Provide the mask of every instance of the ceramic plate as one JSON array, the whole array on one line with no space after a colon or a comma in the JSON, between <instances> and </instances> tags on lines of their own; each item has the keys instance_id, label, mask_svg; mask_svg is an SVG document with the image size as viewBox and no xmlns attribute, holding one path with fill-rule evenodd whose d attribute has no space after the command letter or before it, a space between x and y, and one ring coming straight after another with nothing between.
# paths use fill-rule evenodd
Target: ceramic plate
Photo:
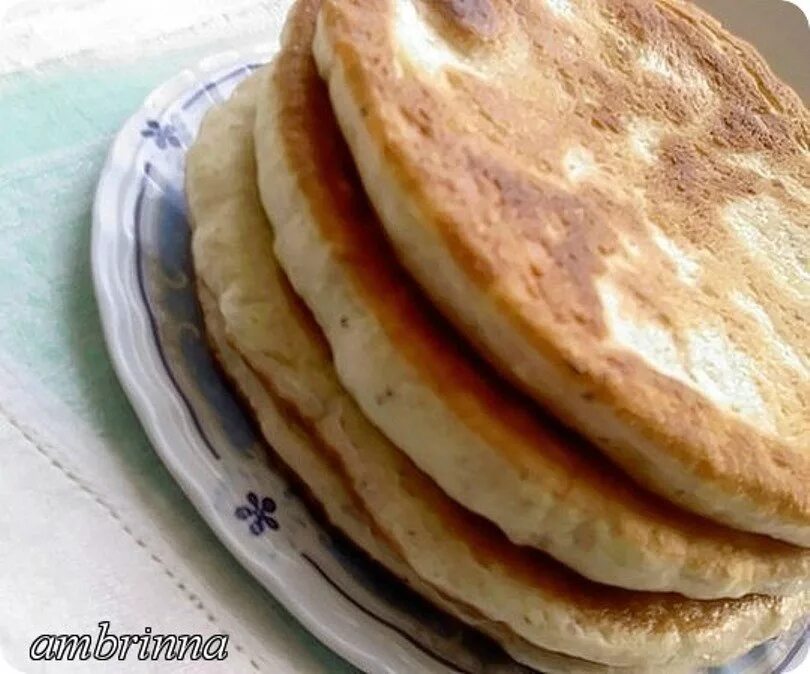
<instances>
[{"instance_id":1,"label":"ceramic plate","mask_svg":"<svg viewBox=\"0 0 810 674\"><path fill-rule=\"evenodd\" d=\"M207 348L194 288L184 193L184 158L207 109L229 97L236 85L273 56L269 47L221 55L182 73L152 93L116 137L99 182L94 211L92 258L95 287L109 350L120 379L154 447L196 508L237 559L320 640L364 671L397 674L432 672L486 672L505 674L528 672L491 642L429 606L314 520L286 481L265 462L262 440L219 372ZM787 671L800 662L808 646L801 629L760 647L723 672L759 674Z\"/></svg>"}]
</instances>

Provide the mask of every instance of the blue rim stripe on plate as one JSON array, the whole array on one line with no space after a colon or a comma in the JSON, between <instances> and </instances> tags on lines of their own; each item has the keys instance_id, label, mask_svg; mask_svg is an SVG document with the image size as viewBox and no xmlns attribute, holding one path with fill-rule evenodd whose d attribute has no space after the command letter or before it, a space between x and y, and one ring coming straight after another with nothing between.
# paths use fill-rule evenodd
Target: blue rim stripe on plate
<instances>
[{"instance_id":1,"label":"blue rim stripe on plate","mask_svg":"<svg viewBox=\"0 0 810 674\"><path fill-rule=\"evenodd\" d=\"M384 626L397 633L422 652L431 657L455 672L459 674L475 674L467 669L462 669L456 664L436 653L431 651L425 646L394 624L371 611L347 593L306 553L302 553L302 558L310 564L327 583L331 586L342 596L353 605L360 610L371 617ZM533 672L541 674L538 670L527 668L527 672Z\"/></svg>"},{"instance_id":2,"label":"blue rim stripe on plate","mask_svg":"<svg viewBox=\"0 0 810 674\"><path fill-rule=\"evenodd\" d=\"M184 112L193 105L202 97L212 90L216 90L220 85L241 74L246 70L252 72L262 67L267 64L255 63L249 63L236 69L217 79L209 82L203 87L194 93L181 107Z\"/></svg>"},{"instance_id":3,"label":"blue rim stripe on plate","mask_svg":"<svg viewBox=\"0 0 810 674\"><path fill-rule=\"evenodd\" d=\"M135 206L135 228L134 232L135 250L135 259L138 287L147 313L153 340L161 362L175 390L182 400L191 418L195 428L211 454L217 460L221 460L220 455L204 430L198 415L187 395L178 382L174 370L169 364L161 341L159 337L156 317L146 290L144 274L141 230L142 226L142 210L146 187L146 182L151 176L151 165L148 161L143 168L143 175Z\"/></svg>"},{"instance_id":4,"label":"blue rim stripe on plate","mask_svg":"<svg viewBox=\"0 0 810 674\"><path fill-rule=\"evenodd\" d=\"M135 260L139 292L147 313L151 335L162 365L168 376L174 389L181 399L192 420L195 429L213 457L221 461L221 457L208 436L190 399L180 384L165 352L160 336L156 313L146 287L142 234L143 222L143 207L148 181L153 180L151 163L145 161L135 206L134 230ZM307 553L301 552L301 557L339 594L346 600L381 625L397 634L417 649L437 662L459 674L474 674L423 645L404 630L362 604L350 595ZM184 110L227 81L244 74L246 69L252 73L262 65L250 64L239 68L197 90L183 105ZM539 671L521 665L528 674Z\"/></svg>"},{"instance_id":5,"label":"blue rim stripe on plate","mask_svg":"<svg viewBox=\"0 0 810 674\"><path fill-rule=\"evenodd\" d=\"M184 390L165 352L157 316L149 296L148 284L145 277L145 254L143 250L142 232L147 185L147 180L154 180L152 165L147 161L142 167L143 174L138 189L135 205L134 232L136 274L139 293L147 316L152 338L161 366L188 412L197 436L204 442L212 456L218 461L222 460L212 441L208 436L190 398ZM308 553L300 551L298 553L337 593L358 610L397 635L444 667L464 674L468 672L426 647L405 631L355 600L343 587L327 574ZM248 63L208 81L191 92L182 104L174 103L174 109L188 110L208 94L211 102L217 102L211 92L219 93L218 88L236 78L244 78L264 65L260 63ZM780 674L799 664L795 661L806 645L806 639L810 637L810 630L806 626L796 641L773 670L771 674ZM751 671L761 671L763 657L767 657L764 651L761 657L756 657L756 648L747 661L745 657L736 663L736 667L711 669L712 672L729 672L740 674ZM136 147L134 156L138 156L146 140L142 137ZM167 107L160 116L165 116L171 108Z\"/></svg>"}]
</instances>

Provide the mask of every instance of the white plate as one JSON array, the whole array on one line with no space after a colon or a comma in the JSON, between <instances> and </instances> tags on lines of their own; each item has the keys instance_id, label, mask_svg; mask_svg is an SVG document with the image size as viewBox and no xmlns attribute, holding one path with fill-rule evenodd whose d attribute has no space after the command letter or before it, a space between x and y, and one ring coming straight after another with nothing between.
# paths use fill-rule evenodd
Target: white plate
<instances>
[{"instance_id":1,"label":"white plate","mask_svg":"<svg viewBox=\"0 0 810 674\"><path fill-rule=\"evenodd\" d=\"M94 211L92 259L95 288L108 347L119 377L155 449L205 520L244 566L315 635L342 656L365 671L398 674L422 672L490 672L500 674L527 672L488 640L432 608L313 520L284 478L265 463L262 442L208 353L194 290L183 189L185 154L208 107L228 97L239 82L272 56L272 49L262 48L221 55L184 72L154 91L121 131L111 149L99 182ZM786 670L800 661L807 646L795 632L754 651L724 672L760 674Z\"/></svg>"}]
</instances>

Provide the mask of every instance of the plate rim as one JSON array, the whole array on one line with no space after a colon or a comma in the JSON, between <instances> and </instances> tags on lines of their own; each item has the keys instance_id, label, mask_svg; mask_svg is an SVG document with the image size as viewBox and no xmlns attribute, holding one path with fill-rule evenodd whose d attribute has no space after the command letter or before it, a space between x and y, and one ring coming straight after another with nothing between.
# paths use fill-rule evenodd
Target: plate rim
<instances>
[{"instance_id":1,"label":"plate rim","mask_svg":"<svg viewBox=\"0 0 810 674\"><path fill-rule=\"evenodd\" d=\"M278 45L269 41L237 49L230 49L207 56L155 87L122 125L112 141L102 166L94 195L90 252L93 287L107 350L118 380L154 451L205 523L244 569L315 638L340 657L363 671L396 674L425 672L425 663L411 649L397 629L391 629L394 638L383 644L377 632L358 632L356 626L322 618L312 601L301 601L301 591L285 584L285 572L272 569L262 562L262 556L236 535L235 526L217 510L215 500L204 488L192 469L175 456L167 432L208 445L204 433L188 418L194 415L191 403L185 400L167 365L161 363L160 350L154 331L149 328L150 308L138 294L136 246L134 236L126 252L132 259L133 266L113 268L122 256L110 254L110 245L121 246L126 208L122 209L120 195L125 192L128 198L138 192L131 174L139 172L137 164L138 149L131 140L139 135L145 118L160 118L169 107L194 89L233 69L270 61L278 51ZM363 612L330 583L323 581L325 591L336 594L346 604L344 615L349 622ZM164 388L163 397L181 410L180 419L170 410L157 410L154 395ZM433 672L459 672L464 671L429 655ZM131 367L147 362L156 376L138 375ZM133 326L143 328L142 332L122 338ZM373 615L365 617L383 627L388 627ZM113 218L110 214L110 205L119 207ZM784 664L797 666L791 657ZM278 556L290 558L285 550Z\"/></svg>"},{"instance_id":2,"label":"plate rim","mask_svg":"<svg viewBox=\"0 0 810 674\"><path fill-rule=\"evenodd\" d=\"M335 654L363 671L385 674L401 674L406 671L423 672L425 663L400 641L405 638L396 630L391 630L394 639L385 647L372 631L360 640L355 625L347 624L361 611L329 583L323 581L323 591L333 593L346 605L344 627L338 621L321 619L312 602L301 601L301 593L285 584L285 574L269 568L247 543L236 535L234 528L217 510L214 500L204 489L192 471L175 457L168 433L205 443L205 438L189 421L189 408L166 368L155 367L160 359L159 348L149 328L149 309L137 295L137 275L134 239L128 243L133 264L131 268L111 268L121 257L110 253L110 245L121 241L124 214L118 211L111 217L110 204L120 206L118 189L123 185L128 197L134 186L127 184L130 175L138 170L134 160L137 154L131 139L139 133L145 115L158 118L174 103L196 87L236 67L269 62L278 50L278 44L265 42L239 49L231 49L207 56L155 87L121 126L112 141L100 172L92 206L90 257L94 292L107 351L120 384L156 454L205 523L243 568L313 636ZM436 672L457 672L462 671L429 655ZM163 401L173 403L174 410L158 410L154 398L162 388ZM136 374L131 365L144 365L145 360L155 371L148 376ZM125 336L134 327L143 327L142 334ZM386 628L376 616L365 617ZM181 410L180 418L172 419L178 406Z\"/></svg>"}]
</instances>

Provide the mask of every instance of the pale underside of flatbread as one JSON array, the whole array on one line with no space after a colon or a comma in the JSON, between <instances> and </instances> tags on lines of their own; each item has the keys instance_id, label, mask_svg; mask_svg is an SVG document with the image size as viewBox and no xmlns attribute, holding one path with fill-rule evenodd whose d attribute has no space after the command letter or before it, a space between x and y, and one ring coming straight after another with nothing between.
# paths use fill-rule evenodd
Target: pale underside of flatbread
<instances>
[{"instance_id":1,"label":"pale underside of flatbread","mask_svg":"<svg viewBox=\"0 0 810 674\"><path fill-rule=\"evenodd\" d=\"M214 296L203 284L198 287L201 306L211 347L220 365L251 409L264 435L279 458L302 484L324 512L330 523L373 559L435 605L494 639L517 661L548 674L641 674L642 670L600 665L538 648L521 639L500 624L482 619L475 611L438 593L419 578L373 528L371 520L345 484L345 480L318 449L318 442L293 420L285 418L282 405L274 399L273 394L230 344L225 324Z\"/></svg>"},{"instance_id":2,"label":"pale underside of flatbread","mask_svg":"<svg viewBox=\"0 0 810 674\"><path fill-rule=\"evenodd\" d=\"M729 525L810 547L810 343L807 326L810 309L810 115L796 95L775 78L758 54L690 4L674 0L483 0L471 3L418 0L325 1L313 49L363 183L402 262L439 307L496 366L541 403L587 436L638 480L678 504Z\"/></svg>"},{"instance_id":3,"label":"pale underside of flatbread","mask_svg":"<svg viewBox=\"0 0 810 674\"><path fill-rule=\"evenodd\" d=\"M676 592L698 598L741 596L751 593L788 593L805 587L810 577L810 552L755 535L742 533L703 521L642 491L583 441L564 432L459 347L459 342L399 269L364 195L306 47L308 35L303 25L299 49L284 52L284 64L259 102L256 142L259 148L260 182L277 232L276 251L297 291L309 305L329 341L339 377L367 415L383 432L456 501L496 523L514 542L540 548L591 580L631 589Z\"/></svg>"},{"instance_id":4,"label":"pale underside of flatbread","mask_svg":"<svg viewBox=\"0 0 810 674\"><path fill-rule=\"evenodd\" d=\"M420 579L374 528L373 523L335 465L324 455L319 442L301 423L236 349L220 307L221 300L205 285L206 270L200 269L198 294L210 345L220 365L251 410L274 453L304 486L320 506L330 522L367 554L435 605L493 638L519 662L550 674L636 674L636 670L597 664L538 648L518 637L503 625L485 619L474 610L443 595ZM198 143L189 155L188 193L195 236L205 236L208 230L235 225L221 240L221 262L238 261L240 249L249 244L250 239L239 237L256 232L254 227L240 227L240 223L260 224L266 236L268 227L256 196L250 197L251 187L239 188L239 182L253 176L252 137L255 92L259 75L241 84L226 108L215 110L202 126ZM240 133L244 142L242 148L221 152L222 143L230 144ZM209 200L204 196L213 183L218 197L230 194L230 198ZM195 265L204 265L208 256L195 256ZM206 155L219 157L210 162ZM267 240L263 252L270 251Z\"/></svg>"},{"instance_id":5,"label":"pale underside of flatbread","mask_svg":"<svg viewBox=\"0 0 810 674\"><path fill-rule=\"evenodd\" d=\"M481 615L482 622L500 624L535 646L614 666L675 667L724 661L786 628L806 610L806 596L699 602L670 595L635 593L589 583L545 557L512 546L499 532L451 502L370 424L336 379L328 351L316 327L296 301L273 259L271 232L257 200L246 100L238 95L234 101L207 116L199 140L189 153L187 184L189 203L194 222L193 253L198 279L217 299L229 343L317 441L318 449L339 465L375 526L419 578L433 590Z\"/></svg>"}]
</instances>

